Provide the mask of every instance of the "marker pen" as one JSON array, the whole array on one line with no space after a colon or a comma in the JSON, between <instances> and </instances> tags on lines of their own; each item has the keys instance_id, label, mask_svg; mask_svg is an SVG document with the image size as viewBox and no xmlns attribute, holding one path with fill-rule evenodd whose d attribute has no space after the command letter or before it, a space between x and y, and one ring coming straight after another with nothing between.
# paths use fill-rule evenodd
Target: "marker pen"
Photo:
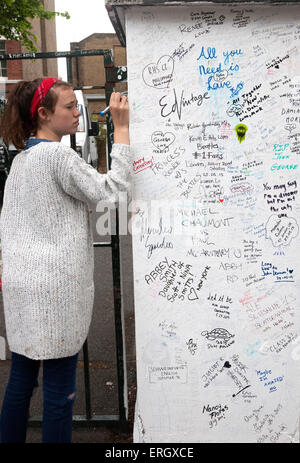
<instances>
[{"instance_id":1,"label":"marker pen","mask_svg":"<svg viewBox=\"0 0 300 463\"><path fill-rule=\"evenodd\" d=\"M102 111L100 111L100 115L103 116L109 111L109 106L107 107ZM120 96L127 96L128 92L124 92L120 94L122 95Z\"/></svg>"}]
</instances>

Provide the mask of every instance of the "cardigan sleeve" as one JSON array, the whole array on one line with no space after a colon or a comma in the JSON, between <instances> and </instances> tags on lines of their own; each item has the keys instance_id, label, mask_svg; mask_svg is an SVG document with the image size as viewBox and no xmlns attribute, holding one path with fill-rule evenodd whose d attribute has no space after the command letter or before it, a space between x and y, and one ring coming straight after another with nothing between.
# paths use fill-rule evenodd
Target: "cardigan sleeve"
<instances>
[{"instance_id":1,"label":"cardigan sleeve","mask_svg":"<svg viewBox=\"0 0 300 463\"><path fill-rule=\"evenodd\" d=\"M75 151L68 147L61 145L58 151L58 157L57 180L65 192L76 199L89 203L96 203L101 200L106 200L116 202L118 198L118 191L128 191L130 188L129 176L132 163L132 158L129 145L119 144L114 144L112 148L111 155L112 160L111 167L107 174L101 174L78 155Z\"/></svg>"}]
</instances>

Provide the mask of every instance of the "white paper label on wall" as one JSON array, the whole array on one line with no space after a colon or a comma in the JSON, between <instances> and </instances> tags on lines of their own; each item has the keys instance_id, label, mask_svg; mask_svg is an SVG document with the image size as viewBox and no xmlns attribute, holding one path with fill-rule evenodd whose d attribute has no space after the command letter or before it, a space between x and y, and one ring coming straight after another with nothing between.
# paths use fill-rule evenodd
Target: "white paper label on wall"
<instances>
[{"instance_id":1,"label":"white paper label on wall","mask_svg":"<svg viewBox=\"0 0 300 463\"><path fill-rule=\"evenodd\" d=\"M131 7L126 12L129 99L131 112L130 135L134 156L133 168L135 216L133 222L133 245L137 358L137 397L134 436L136 442L298 442L300 401L299 277L300 95L300 5L260 6L252 5Z\"/></svg>"}]
</instances>

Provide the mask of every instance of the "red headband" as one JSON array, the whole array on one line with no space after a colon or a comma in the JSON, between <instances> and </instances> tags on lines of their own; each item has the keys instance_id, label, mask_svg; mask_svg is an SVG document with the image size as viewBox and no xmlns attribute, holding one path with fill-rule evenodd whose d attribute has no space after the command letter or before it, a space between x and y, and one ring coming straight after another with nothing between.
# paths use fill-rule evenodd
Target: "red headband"
<instances>
[{"instance_id":1,"label":"red headband","mask_svg":"<svg viewBox=\"0 0 300 463\"><path fill-rule=\"evenodd\" d=\"M33 96L30 109L31 120L32 120L36 117L37 113L38 110L42 101L47 94L48 92L55 82L56 82L60 79L54 78L46 78L39 84Z\"/></svg>"}]
</instances>

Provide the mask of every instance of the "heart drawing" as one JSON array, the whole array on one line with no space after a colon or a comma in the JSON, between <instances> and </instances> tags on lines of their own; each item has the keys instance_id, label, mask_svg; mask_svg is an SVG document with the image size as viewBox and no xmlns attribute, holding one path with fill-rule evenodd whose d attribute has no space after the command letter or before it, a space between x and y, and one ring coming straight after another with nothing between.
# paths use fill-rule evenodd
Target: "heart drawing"
<instances>
[{"instance_id":1,"label":"heart drawing","mask_svg":"<svg viewBox=\"0 0 300 463\"><path fill-rule=\"evenodd\" d=\"M146 85L159 89L168 88L170 83L172 79L174 67L174 61L172 57L168 55L164 55L158 60L156 64L155 63L151 63L146 66L145 67L142 74L143 79Z\"/></svg>"},{"instance_id":2,"label":"heart drawing","mask_svg":"<svg viewBox=\"0 0 300 463\"><path fill-rule=\"evenodd\" d=\"M189 293L188 298L190 301L197 300L198 298L197 294L194 288L190 288L190 292Z\"/></svg>"},{"instance_id":3,"label":"heart drawing","mask_svg":"<svg viewBox=\"0 0 300 463\"><path fill-rule=\"evenodd\" d=\"M222 366L225 368L230 368L231 366L230 362L229 361L225 361L224 365Z\"/></svg>"},{"instance_id":4,"label":"heart drawing","mask_svg":"<svg viewBox=\"0 0 300 463\"><path fill-rule=\"evenodd\" d=\"M152 134L151 139L153 145L161 152L165 150L173 143L175 139L175 135L173 133L169 132L164 133L160 131L157 131Z\"/></svg>"}]
</instances>

